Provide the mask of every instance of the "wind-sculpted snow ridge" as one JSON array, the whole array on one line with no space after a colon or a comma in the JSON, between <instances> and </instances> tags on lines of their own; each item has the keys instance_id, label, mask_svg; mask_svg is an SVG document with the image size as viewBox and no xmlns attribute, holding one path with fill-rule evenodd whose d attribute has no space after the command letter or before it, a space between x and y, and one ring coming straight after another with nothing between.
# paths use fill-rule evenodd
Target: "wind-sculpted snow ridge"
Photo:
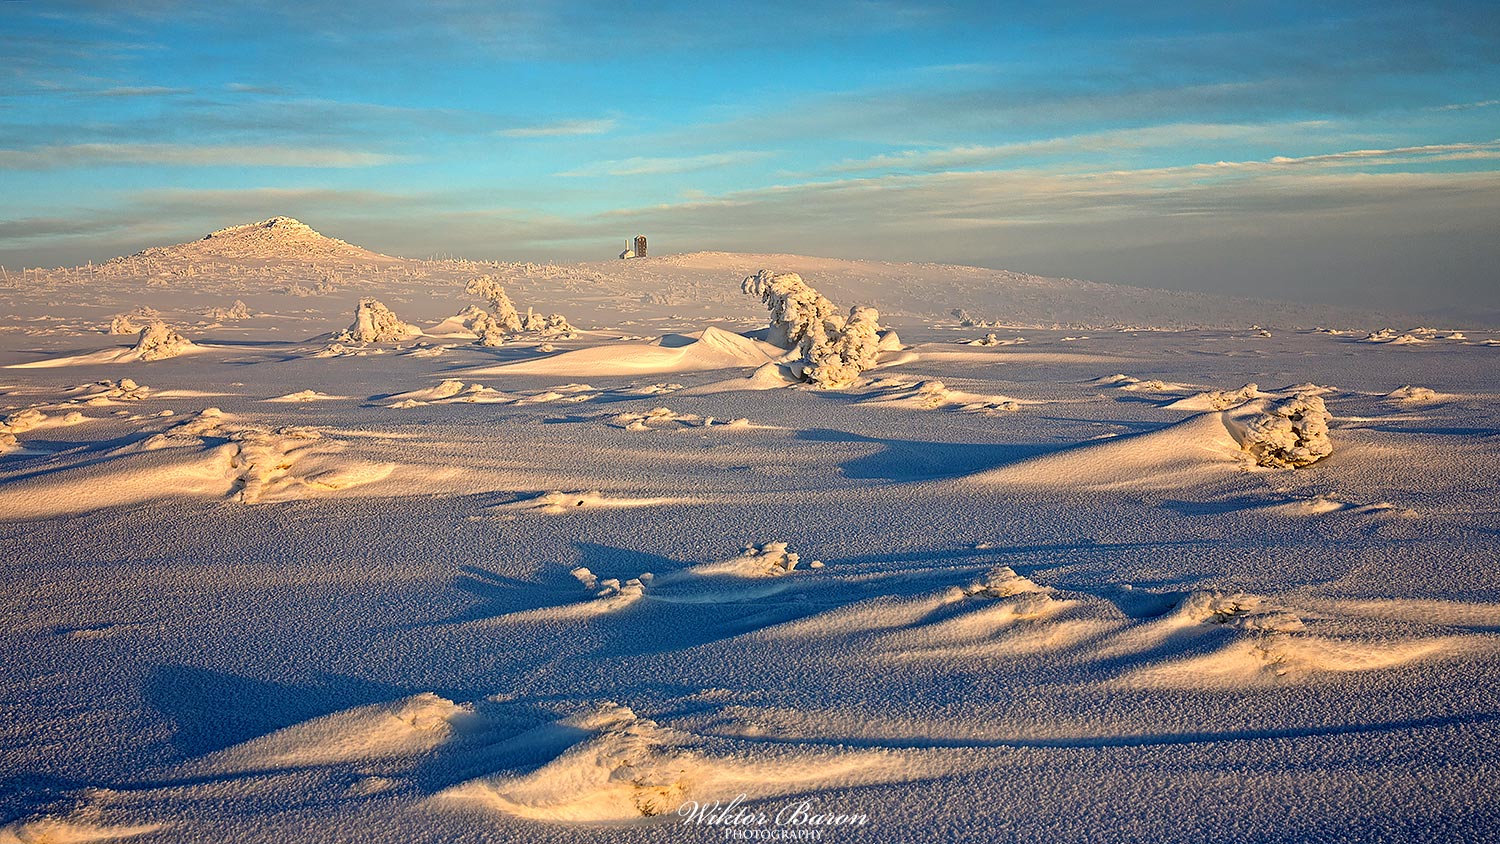
<instances>
[{"instance_id":1,"label":"wind-sculpted snow ridge","mask_svg":"<svg viewBox=\"0 0 1500 844\"><path fill-rule=\"evenodd\" d=\"M398 409L408 409L429 404L470 403L501 404L516 401L516 397L478 383L466 384L458 379L446 379L435 386L387 396L385 400L391 403L383 406Z\"/></svg>"},{"instance_id":2,"label":"wind-sculpted snow ridge","mask_svg":"<svg viewBox=\"0 0 1500 844\"><path fill-rule=\"evenodd\" d=\"M512 740L538 746L554 745L559 737L578 736L564 752L529 773L481 777L440 792L437 799L476 805L521 818L559 823L630 822L671 814L690 819L693 812L740 801L816 791L821 788L916 780L926 772L922 751L866 750L797 745L774 750L748 743L711 738L664 726L614 702L606 701Z\"/></svg>"},{"instance_id":3,"label":"wind-sculpted snow ridge","mask_svg":"<svg viewBox=\"0 0 1500 844\"><path fill-rule=\"evenodd\" d=\"M1007 486L1060 489L1182 489L1246 469L1252 462L1267 468L1285 469L1306 467L1333 452L1328 436L1329 414L1321 397L1312 392L1294 392L1280 396L1250 400L1226 410L1201 412L1176 423L1144 433L1085 442L1077 446L1029 458L971 476L974 481Z\"/></svg>"},{"instance_id":4,"label":"wind-sculpted snow ridge","mask_svg":"<svg viewBox=\"0 0 1500 844\"><path fill-rule=\"evenodd\" d=\"M1215 390L1198 393L1163 405L1164 409L1199 411L1214 411L1225 410L1242 404L1252 399L1265 397L1269 394L1260 391L1258 385L1252 382L1237 390L1230 391L1222 390Z\"/></svg>"},{"instance_id":5,"label":"wind-sculpted snow ridge","mask_svg":"<svg viewBox=\"0 0 1500 844\"><path fill-rule=\"evenodd\" d=\"M418 328L406 323L380 301L372 297L364 297L358 304L354 320L349 328L333 336L336 343L380 343L397 342L420 336L423 332Z\"/></svg>"},{"instance_id":6,"label":"wind-sculpted snow ridge","mask_svg":"<svg viewBox=\"0 0 1500 844\"><path fill-rule=\"evenodd\" d=\"M88 844L92 842L111 842L125 840L156 832L164 827L159 823L118 825L101 823L86 810L78 815L58 816L54 815L14 821L0 828L0 844Z\"/></svg>"},{"instance_id":7,"label":"wind-sculpted snow ridge","mask_svg":"<svg viewBox=\"0 0 1500 844\"><path fill-rule=\"evenodd\" d=\"M916 382L901 378L873 379L869 384L870 390L860 403L928 410L946 410L993 415L1016 412L1025 404L1037 404L1038 402L1015 399L1001 395L982 395L949 388L944 382L933 379Z\"/></svg>"},{"instance_id":8,"label":"wind-sculpted snow ridge","mask_svg":"<svg viewBox=\"0 0 1500 844\"><path fill-rule=\"evenodd\" d=\"M174 328L161 321L154 321L146 327L139 329L136 342L129 349L116 346L97 352L11 364L6 368L19 369L39 369L75 366L158 361L207 351L208 347L198 345L188 340Z\"/></svg>"},{"instance_id":9,"label":"wind-sculpted snow ridge","mask_svg":"<svg viewBox=\"0 0 1500 844\"><path fill-rule=\"evenodd\" d=\"M746 545L740 555L723 561L698 565L687 570L693 574L703 576L729 575L748 578L779 577L793 573L801 561L799 553L788 551L788 543L784 541L775 541L759 545ZM810 569L821 569L825 564L819 560L813 560L806 565ZM664 577L663 582L669 582Z\"/></svg>"},{"instance_id":10,"label":"wind-sculpted snow ridge","mask_svg":"<svg viewBox=\"0 0 1500 844\"><path fill-rule=\"evenodd\" d=\"M794 374L820 387L838 389L852 385L860 373L876 366L882 342L878 311L868 306L853 306L847 316L841 315L831 302L803 281L798 273L776 273L764 269L742 281L742 292L761 298L771 312L769 342L801 353L801 359L790 364Z\"/></svg>"},{"instance_id":11,"label":"wind-sculpted snow ridge","mask_svg":"<svg viewBox=\"0 0 1500 844\"><path fill-rule=\"evenodd\" d=\"M1011 659L1021 655L1046 656L1034 664L1059 675L1100 674L1099 689L1136 688L1213 689L1292 685L1324 681L1332 674L1381 671L1421 661L1477 652L1495 647L1477 623L1464 633L1429 621L1452 611L1446 606L1421 613L1402 608L1400 601L1362 602L1275 596L1220 589L1157 593L1123 584L1071 589L1064 583L1046 587L1002 564L963 585L912 594L894 586L892 594L876 595L772 628L764 633L770 639L807 643L836 638L844 648L896 664L958 664ZM1384 629L1374 629L1369 619L1385 618ZM1486 605L1486 613L1500 612L1500 605ZM1426 617L1427 624L1402 623Z\"/></svg>"},{"instance_id":12,"label":"wind-sculpted snow ridge","mask_svg":"<svg viewBox=\"0 0 1500 844\"><path fill-rule=\"evenodd\" d=\"M553 515L596 509L616 509L697 503L697 499L676 497L630 497L604 493L598 490L573 492L551 491L533 497L494 506L490 509L497 512L535 513Z\"/></svg>"},{"instance_id":13,"label":"wind-sculpted snow ridge","mask_svg":"<svg viewBox=\"0 0 1500 844\"><path fill-rule=\"evenodd\" d=\"M787 354L785 350L774 345L710 326L695 336L687 335L684 339L691 341L677 346L635 343L586 347L538 358L470 371L477 375L559 375L589 377L624 375L654 375L773 365Z\"/></svg>"},{"instance_id":14,"label":"wind-sculpted snow ridge","mask_svg":"<svg viewBox=\"0 0 1500 844\"><path fill-rule=\"evenodd\" d=\"M456 724L472 714L472 707L458 704L429 691L398 700L362 706L306 721L200 759L195 765L221 772L261 772L338 763L418 756L429 752L451 740Z\"/></svg>"},{"instance_id":15,"label":"wind-sculpted snow ridge","mask_svg":"<svg viewBox=\"0 0 1500 844\"><path fill-rule=\"evenodd\" d=\"M344 441L326 436L318 429L304 426L265 427L244 421L209 407L198 414L140 441L94 453L84 452L79 459L0 486L0 512L7 518L33 518L82 512L174 496L230 498L248 504L289 501L340 491L386 479L396 467L392 464L376 464L346 456Z\"/></svg>"},{"instance_id":16,"label":"wind-sculpted snow ridge","mask_svg":"<svg viewBox=\"0 0 1500 844\"><path fill-rule=\"evenodd\" d=\"M740 428L747 428L752 425L747 418L719 420L714 417L680 413L665 407L658 407L644 413L628 413L616 414L607 420L608 425L630 431L646 431L660 429L723 427Z\"/></svg>"},{"instance_id":17,"label":"wind-sculpted snow ridge","mask_svg":"<svg viewBox=\"0 0 1500 844\"><path fill-rule=\"evenodd\" d=\"M1385 397L1393 402L1407 405L1430 404L1449 399L1451 396L1440 394L1430 388L1410 385L1406 385L1385 395Z\"/></svg>"},{"instance_id":18,"label":"wind-sculpted snow ridge","mask_svg":"<svg viewBox=\"0 0 1500 844\"><path fill-rule=\"evenodd\" d=\"M1280 400L1262 399L1242 404L1226 415L1226 421L1235 437L1259 465L1271 468L1299 468L1309 466L1332 453L1333 448L1328 436L1328 428L1331 417L1321 396L1311 392L1298 392Z\"/></svg>"}]
</instances>

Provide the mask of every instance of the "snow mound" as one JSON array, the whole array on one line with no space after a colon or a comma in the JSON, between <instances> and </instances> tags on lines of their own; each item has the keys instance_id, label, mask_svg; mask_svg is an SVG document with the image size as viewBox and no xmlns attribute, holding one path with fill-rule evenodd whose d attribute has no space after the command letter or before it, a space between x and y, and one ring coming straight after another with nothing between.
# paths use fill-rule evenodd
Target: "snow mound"
<instances>
[{"instance_id":1,"label":"snow mound","mask_svg":"<svg viewBox=\"0 0 1500 844\"><path fill-rule=\"evenodd\" d=\"M1102 490L1141 488L1171 489L1194 485L1240 469L1244 464L1243 449L1227 427L1220 411L1199 414L1151 432L1090 442L1064 450L1030 458L970 476L971 480L980 484L1061 490L1083 489Z\"/></svg>"},{"instance_id":2,"label":"snow mound","mask_svg":"<svg viewBox=\"0 0 1500 844\"><path fill-rule=\"evenodd\" d=\"M392 402L385 407L402 409L437 403L486 403L495 404L516 401L513 396L478 383L466 384L460 379L445 379L436 386L388 396L386 400Z\"/></svg>"},{"instance_id":3,"label":"snow mound","mask_svg":"<svg viewBox=\"0 0 1500 844\"><path fill-rule=\"evenodd\" d=\"M996 333L989 333L984 337L966 341L958 341L963 345L979 347L993 347L1017 345L1024 344L1028 342L1024 337L1019 337L1000 339Z\"/></svg>"},{"instance_id":4,"label":"snow mound","mask_svg":"<svg viewBox=\"0 0 1500 844\"><path fill-rule=\"evenodd\" d=\"M779 577L793 573L801 561L799 553L788 552L788 542L776 541L759 546L747 544L740 555L723 561L695 566L688 570L693 574L703 576L714 576L725 575L748 578ZM808 569L824 568L821 561L815 560L808 563Z\"/></svg>"},{"instance_id":5,"label":"snow mound","mask_svg":"<svg viewBox=\"0 0 1500 844\"><path fill-rule=\"evenodd\" d=\"M946 410L994 415L1019 411L1024 404L1035 404L1001 395L982 395L948 388L942 381L933 379L917 382L900 379L878 379L870 382L871 392L860 400L860 404L876 404L922 410Z\"/></svg>"},{"instance_id":6,"label":"snow mound","mask_svg":"<svg viewBox=\"0 0 1500 844\"><path fill-rule=\"evenodd\" d=\"M310 389L307 389L267 399L263 401L274 403L303 403L319 401L346 399L348 397L332 395Z\"/></svg>"},{"instance_id":7,"label":"snow mound","mask_svg":"<svg viewBox=\"0 0 1500 844\"><path fill-rule=\"evenodd\" d=\"M446 337L459 336L478 340L490 327L495 319L488 311L470 304L454 315L431 327L424 332L427 336Z\"/></svg>"},{"instance_id":8,"label":"snow mound","mask_svg":"<svg viewBox=\"0 0 1500 844\"><path fill-rule=\"evenodd\" d=\"M491 510L530 512L552 515L574 512L587 509L618 509L692 503L695 499L664 497L624 497L605 494L598 490L576 492L551 491L527 499L494 506Z\"/></svg>"},{"instance_id":9,"label":"snow mound","mask_svg":"<svg viewBox=\"0 0 1500 844\"><path fill-rule=\"evenodd\" d=\"M247 304L240 300L236 300L230 308L217 307L209 309L204 315L211 319L220 322L242 321L251 317Z\"/></svg>"},{"instance_id":10,"label":"snow mound","mask_svg":"<svg viewBox=\"0 0 1500 844\"><path fill-rule=\"evenodd\" d=\"M112 405L118 402L132 402L145 400L150 397L151 388L140 384L129 378L122 378L117 381L103 380L89 384L79 385L69 390L70 403L80 403L92 406Z\"/></svg>"},{"instance_id":11,"label":"snow mound","mask_svg":"<svg viewBox=\"0 0 1500 844\"><path fill-rule=\"evenodd\" d=\"M641 344L603 345L559 353L545 357L474 370L472 374L522 374L594 377L664 374L759 366L776 361L785 355L785 350L760 341L710 326L696 335L688 335L694 341L677 347Z\"/></svg>"},{"instance_id":12,"label":"snow mound","mask_svg":"<svg viewBox=\"0 0 1500 844\"><path fill-rule=\"evenodd\" d=\"M1406 385L1385 395L1387 399L1404 404L1423 404L1432 403L1442 400L1447 397L1429 388Z\"/></svg>"},{"instance_id":13,"label":"snow mound","mask_svg":"<svg viewBox=\"0 0 1500 844\"><path fill-rule=\"evenodd\" d=\"M372 297L361 298L357 307L355 317L349 328L333 336L336 343L375 343L396 342L422 335L421 329L404 322L392 311L378 300Z\"/></svg>"},{"instance_id":14,"label":"snow mound","mask_svg":"<svg viewBox=\"0 0 1500 844\"><path fill-rule=\"evenodd\" d=\"M111 335L118 335L122 336L138 334L145 326L137 323L131 315L118 315L112 318L107 333Z\"/></svg>"},{"instance_id":15,"label":"snow mound","mask_svg":"<svg viewBox=\"0 0 1500 844\"><path fill-rule=\"evenodd\" d=\"M78 411L71 411L59 416L51 416L35 407L13 412L0 421L0 433L13 435L39 429L58 427L77 424L86 421L87 417Z\"/></svg>"},{"instance_id":16,"label":"snow mound","mask_svg":"<svg viewBox=\"0 0 1500 844\"><path fill-rule=\"evenodd\" d=\"M751 426L749 420L742 418L720 421L711 416L705 417L692 414L682 414L665 407L657 407L646 413L624 413L610 417L607 423L611 426L631 431L644 431L663 428L730 427L742 428Z\"/></svg>"},{"instance_id":17,"label":"snow mound","mask_svg":"<svg viewBox=\"0 0 1500 844\"><path fill-rule=\"evenodd\" d=\"M1252 455L1259 465L1272 468L1298 468L1308 466L1332 453L1332 444L1328 437L1328 427L1331 417L1320 395L1304 392L1280 399L1258 399L1241 405L1224 416L1229 429L1245 451Z\"/></svg>"},{"instance_id":18,"label":"snow mound","mask_svg":"<svg viewBox=\"0 0 1500 844\"><path fill-rule=\"evenodd\" d=\"M1368 334L1361 342L1392 345L1415 345L1429 342L1429 337L1437 332L1430 329L1416 329L1412 332L1398 334L1393 329L1386 328ZM1429 336L1417 336L1420 334Z\"/></svg>"},{"instance_id":19,"label":"snow mound","mask_svg":"<svg viewBox=\"0 0 1500 844\"><path fill-rule=\"evenodd\" d=\"M131 357L143 361L155 361L179 356L196 350L196 346L164 322L156 321L140 331L137 342L131 351Z\"/></svg>"},{"instance_id":20,"label":"snow mound","mask_svg":"<svg viewBox=\"0 0 1500 844\"><path fill-rule=\"evenodd\" d=\"M1128 392L1173 392L1186 391L1193 388L1189 385L1164 381L1159 379L1142 379L1122 374L1115 374L1094 379L1088 383L1100 386L1112 386Z\"/></svg>"},{"instance_id":21,"label":"snow mound","mask_svg":"<svg viewBox=\"0 0 1500 844\"><path fill-rule=\"evenodd\" d=\"M385 353L385 349L369 349L362 346L349 346L339 342L335 342L314 353L311 357L318 358L349 357L360 357Z\"/></svg>"},{"instance_id":22,"label":"snow mound","mask_svg":"<svg viewBox=\"0 0 1500 844\"><path fill-rule=\"evenodd\" d=\"M1261 392L1256 383L1249 383L1238 390L1229 391L1217 390L1202 392L1169 403L1161 406L1165 409L1195 411L1212 411L1225 410L1242 404L1252 399L1265 397L1269 394Z\"/></svg>"},{"instance_id":23,"label":"snow mound","mask_svg":"<svg viewBox=\"0 0 1500 844\"><path fill-rule=\"evenodd\" d=\"M960 588L963 597L981 596L995 598L1002 598L1025 593L1036 593L1049 591L1027 578L1018 574L1008 566L1000 565L989 571L984 578L974 581L966 588Z\"/></svg>"}]
</instances>

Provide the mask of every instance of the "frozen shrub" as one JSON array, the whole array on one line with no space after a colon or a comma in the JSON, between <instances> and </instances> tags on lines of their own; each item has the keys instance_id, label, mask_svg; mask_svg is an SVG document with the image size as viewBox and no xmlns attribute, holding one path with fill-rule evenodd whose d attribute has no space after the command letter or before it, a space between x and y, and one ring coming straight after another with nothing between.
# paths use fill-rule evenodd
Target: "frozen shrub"
<instances>
[{"instance_id":1,"label":"frozen shrub","mask_svg":"<svg viewBox=\"0 0 1500 844\"><path fill-rule=\"evenodd\" d=\"M350 343L393 342L420 335L421 330L404 322L393 312L377 299L367 297L360 300L354 321L349 328L334 336L336 341Z\"/></svg>"},{"instance_id":2,"label":"frozen shrub","mask_svg":"<svg viewBox=\"0 0 1500 844\"><path fill-rule=\"evenodd\" d=\"M137 323L128 315L116 315L111 321L108 333L112 335L127 335L138 334L141 330L143 326Z\"/></svg>"},{"instance_id":3,"label":"frozen shrub","mask_svg":"<svg viewBox=\"0 0 1500 844\"><path fill-rule=\"evenodd\" d=\"M1321 397L1310 392L1302 392L1280 400L1260 405L1258 414L1245 421L1241 439L1241 446L1251 454L1259 465L1274 468L1295 468L1308 466L1332 453L1332 445L1328 437L1328 424L1331 418Z\"/></svg>"},{"instance_id":4,"label":"frozen shrub","mask_svg":"<svg viewBox=\"0 0 1500 844\"><path fill-rule=\"evenodd\" d=\"M192 349L194 345L169 325L160 321L156 321L140 331L139 337L133 350L136 357L144 361L152 361L174 357Z\"/></svg>"},{"instance_id":5,"label":"frozen shrub","mask_svg":"<svg viewBox=\"0 0 1500 844\"><path fill-rule=\"evenodd\" d=\"M545 316L528 308L523 324L526 331L552 335L571 334L574 329L562 314L556 313Z\"/></svg>"}]
</instances>

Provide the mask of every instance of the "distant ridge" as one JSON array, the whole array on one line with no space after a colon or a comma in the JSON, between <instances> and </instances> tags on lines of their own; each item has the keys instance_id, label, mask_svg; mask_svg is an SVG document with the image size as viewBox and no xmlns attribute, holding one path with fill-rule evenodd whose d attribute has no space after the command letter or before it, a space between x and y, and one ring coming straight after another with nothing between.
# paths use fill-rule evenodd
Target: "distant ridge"
<instances>
[{"instance_id":1,"label":"distant ridge","mask_svg":"<svg viewBox=\"0 0 1500 844\"><path fill-rule=\"evenodd\" d=\"M127 261L133 258L163 261L207 262L214 261L249 262L386 264L399 262L403 259L377 253L322 234L298 220L288 216L275 216L262 221L219 229L198 240L169 246L151 247L126 258L115 258L115 262Z\"/></svg>"}]
</instances>

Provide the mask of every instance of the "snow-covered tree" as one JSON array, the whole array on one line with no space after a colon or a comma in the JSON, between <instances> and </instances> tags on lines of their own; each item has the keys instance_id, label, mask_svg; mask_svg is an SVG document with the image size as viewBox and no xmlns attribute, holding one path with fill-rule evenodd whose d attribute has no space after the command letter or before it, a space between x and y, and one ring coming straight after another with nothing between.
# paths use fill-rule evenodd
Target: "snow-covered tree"
<instances>
[{"instance_id":1,"label":"snow-covered tree","mask_svg":"<svg viewBox=\"0 0 1500 844\"><path fill-rule=\"evenodd\" d=\"M842 388L851 385L862 372L874 367L878 358L880 343L879 313L876 309L865 306L854 306L841 330L825 344L808 349L807 358L809 364L804 371L804 377L809 381L825 388Z\"/></svg>"},{"instance_id":2,"label":"snow-covered tree","mask_svg":"<svg viewBox=\"0 0 1500 844\"><path fill-rule=\"evenodd\" d=\"M785 348L799 348L805 352L814 346L826 343L830 327L835 331L842 328L842 317L832 302L810 286L796 273L777 273L763 269L753 276L747 277L742 284L742 292L759 297L771 312L771 329L767 341Z\"/></svg>"},{"instance_id":3,"label":"snow-covered tree","mask_svg":"<svg viewBox=\"0 0 1500 844\"><path fill-rule=\"evenodd\" d=\"M771 325L767 341L802 353L801 360L791 368L804 379L825 388L841 388L851 385L861 372L874 367L879 353L881 340L878 311L871 307L854 306L847 316L841 314L833 303L809 285L797 273L778 273L763 270L743 281L742 292L759 297L771 311Z\"/></svg>"}]
</instances>

